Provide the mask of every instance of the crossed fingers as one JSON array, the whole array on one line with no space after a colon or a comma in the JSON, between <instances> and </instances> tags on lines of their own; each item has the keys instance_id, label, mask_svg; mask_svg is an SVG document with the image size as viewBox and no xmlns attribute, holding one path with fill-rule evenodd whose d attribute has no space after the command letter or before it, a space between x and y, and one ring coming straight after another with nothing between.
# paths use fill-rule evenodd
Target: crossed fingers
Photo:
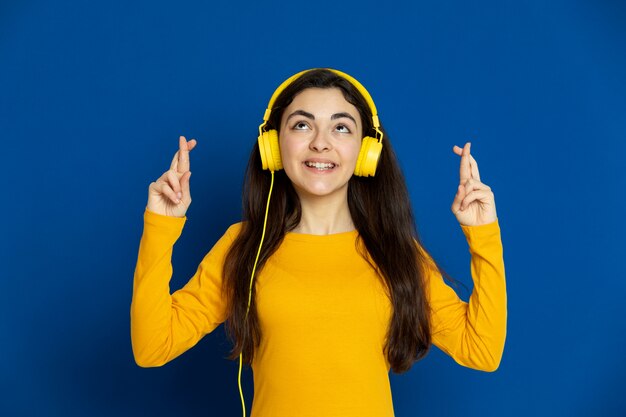
<instances>
[{"instance_id":1,"label":"crossed fingers","mask_svg":"<svg viewBox=\"0 0 626 417\"><path fill-rule=\"evenodd\" d=\"M182 174L189 171L190 167L189 152L194 148L197 143L195 139L191 139L188 143L184 136L179 136L179 150L175 153L171 163L170 170L171 170L179 174Z\"/></svg>"},{"instance_id":2,"label":"crossed fingers","mask_svg":"<svg viewBox=\"0 0 626 417\"><path fill-rule=\"evenodd\" d=\"M456 154L461 155L460 166L460 184L463 185L470 179L474 179L480 181L480 176L477 162L471 154L470 151L471 143L467 142L462 149L461 147L455 145L453 150Z\"/></svg>"}]
</instances>

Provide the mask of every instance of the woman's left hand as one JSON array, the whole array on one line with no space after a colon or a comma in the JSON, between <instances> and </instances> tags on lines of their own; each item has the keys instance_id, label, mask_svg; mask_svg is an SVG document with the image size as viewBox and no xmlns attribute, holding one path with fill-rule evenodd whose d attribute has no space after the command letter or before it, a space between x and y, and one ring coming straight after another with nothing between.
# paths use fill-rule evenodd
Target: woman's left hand
<instances>
[{"instance_id":1,"label":"woman's left hand","mask_svg":"<svg viewBox=\"0 0 626 417\"><path fill-rule=\"evenodd\" d=\"M493 222L497 219L494 195L490 187L480 182L480 177L477 162L470 153L470 148L471 144L468 141L462 149L455 145L452 151L461 156L460 165L460 181L451 209L460 224L470 226L476 226L486 224Z\"/></svg>"}]
</instances>

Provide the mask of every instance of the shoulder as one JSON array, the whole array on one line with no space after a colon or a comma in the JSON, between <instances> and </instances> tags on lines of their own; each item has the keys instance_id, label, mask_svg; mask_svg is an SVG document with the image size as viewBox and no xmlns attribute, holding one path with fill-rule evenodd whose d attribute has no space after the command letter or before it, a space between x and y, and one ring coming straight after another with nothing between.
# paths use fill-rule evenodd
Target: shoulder
<instances>
[{"instance_id":1,"label":"shoulder","mask_svg":"<svg viewBox=\"0 0 626 417\"><path fill-rule=\"evenodd\" d=\"M243 222L239 222L232 224L227 228L226 233L227 234L232 234L236 235L239 233L243 226Z\"/></svg>"},{"instance_id":2,"label":"shoulder","mask_svg":"<svg viewBox=\"0 0 626 417\"><path fill-rule=\"evenodd\" d=\"M244 223L242 222L236 222L238 223L231 224L227 229L223 236L223 238L225 238L231 242L235 240L241 232Z\"/></svg>"},{"instance_id":3,"label":"shoulder","mask_svg":"<svg viewBox=\"0 0 626 417\"><path fill-rule=\"evenodd\" d=\"M212 247L209 251L206 256L208 258L225 256L228 252L240 232L242 226L241 222L230 225L219 239L214 243Z\"/></svg>"}]
</instances>

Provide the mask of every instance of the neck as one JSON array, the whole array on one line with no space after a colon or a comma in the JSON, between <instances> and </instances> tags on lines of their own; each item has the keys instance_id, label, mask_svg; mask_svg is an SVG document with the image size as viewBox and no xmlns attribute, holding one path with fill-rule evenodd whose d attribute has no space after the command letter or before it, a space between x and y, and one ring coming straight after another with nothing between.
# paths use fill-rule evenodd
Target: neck
<instances>
[{"instance_id":1,"label":"neck","mask_svg":"<svg viewBox=\"0 0 626 417\"><path fill-rule=\"evenodd\" d=\"M347 201L347 194L340 196L312 197L299 195L302 212L300 224L292 231L298 233L318 235L324 235L333 234L351 231L355 229L350 213Z\"/></svg>"}]
</instances>

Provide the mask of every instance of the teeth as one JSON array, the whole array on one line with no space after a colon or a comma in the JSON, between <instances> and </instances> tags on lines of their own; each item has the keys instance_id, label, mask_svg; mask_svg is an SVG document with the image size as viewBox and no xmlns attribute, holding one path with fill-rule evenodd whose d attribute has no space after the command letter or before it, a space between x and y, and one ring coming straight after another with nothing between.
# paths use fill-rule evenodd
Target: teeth
<instances>
[{"instance_id":1,"label":"teeth","mask_svg":"<svg viewBox=\"0 0 626 417\"><path fill-rule=\"evenodd\" d=\"M306 161L305 164L310 167L313 167L319 169L330 169L334 168L335 164L331 163L317 163Z\"/></svg>"}]
</instances>

